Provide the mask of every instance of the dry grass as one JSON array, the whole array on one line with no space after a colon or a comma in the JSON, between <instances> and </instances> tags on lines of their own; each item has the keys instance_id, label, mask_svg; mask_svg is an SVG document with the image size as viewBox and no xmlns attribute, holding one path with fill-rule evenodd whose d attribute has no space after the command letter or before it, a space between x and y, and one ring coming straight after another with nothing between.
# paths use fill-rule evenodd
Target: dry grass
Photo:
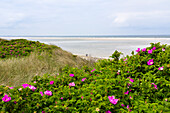
<instances>
[{"instance_id":1,"label":"dry grass","mask_svg":"<svg viewBox=\"0 0 170 113\"><path fill-rule=\"evenodd\" d=\"M18 86L24 83L29 82L30 82L33 77L33 76L38 75L42 76L42 75L47 73L51 74L55 74L59 72L63 67L67 65L75 67L80 67L84 65L91 65L94 63L90 63L90 62L65 51L64 51L61 49L55 49L51 52L53 53L50 53L46 51L41 53L41 55L39 55L35 52L30 55L30 56L22 58L13 58L4 60L0 60L0 84L5 85L14 86Z\"/></svg>"},{"instance_id":2,"label":"dry grass","mask_svg":"<svg viewBox=\"0 0 170 113\"><path fill-rule=\"evenodd\" d=\"M5 41L5 39L1 39L0 37L0 42L3 41Z\"/></svg>"}]
</instances>

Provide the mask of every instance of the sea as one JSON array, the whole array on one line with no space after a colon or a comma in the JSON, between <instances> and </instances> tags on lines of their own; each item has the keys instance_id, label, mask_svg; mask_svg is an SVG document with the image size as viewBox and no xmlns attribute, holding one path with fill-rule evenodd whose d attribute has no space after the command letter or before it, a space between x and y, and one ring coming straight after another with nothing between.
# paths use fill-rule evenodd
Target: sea
<instances>
[{"instance_id":1,"label":"sea","mask_svg":"<svg viewBox=\"0 0 170 113\"><path fill-rule=\"evenodd\" d=\"M150 45L150 43L156 43L160 42L160 44L165 44L170 45L170 35L148 35L150 36L143 35L145 36L139 35L131 35L133 36L127 35L129 36L0 36L0 38L9 39L7 40L14 39L25 39L34 41L38 41L43 43L55 45L65 50L74 54L74 55L87 56L102 58L109 58L114 52L116 50L123 53L124 54L120 57L124 57L127 55L131 55L131 53L133 50L136 54L135 50L138 48L142 48L149 47Z\"/></svg>"}]
</instances>

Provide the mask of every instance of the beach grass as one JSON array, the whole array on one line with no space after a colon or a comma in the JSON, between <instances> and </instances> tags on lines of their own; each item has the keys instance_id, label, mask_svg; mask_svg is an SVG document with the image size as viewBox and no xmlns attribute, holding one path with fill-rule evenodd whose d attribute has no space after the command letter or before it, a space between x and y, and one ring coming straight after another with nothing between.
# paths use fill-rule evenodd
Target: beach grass
<instances>
[{"instance_id":1,"label":"beach grass","mask_svg":"<svg viewBox=\"0 0 170 113\"><path fill-rule=\"evenodd\" d=\"M50 48L41 52L40 52L37 50L33 51L30 55L22 57L13 57L2 59L0 59L0 83L1 85L5 85L18 86L26 82L30 82L32 78L36 75L40 75L41 76L47 73L50 74L54 74L59 73L62 69L62 68L66 66L66 65L74 67L78 67L80 68L85 65L89 65L87 66L93 65L92 61L88 61L81 58L68 52L61 49L56 46L55 49L53 46L55 45L48 45L49 47Z\"/></svg>"},{"instance_id":2,"label":"beach grass","mask_svg":"<svg viewBox=\"0 0 170 113\"><path fill-rule=\"evenodd\" d=\"M0 42L3 41L5 41L5 39L1 39L0 37Z\"/></svg>"}]
</instances>

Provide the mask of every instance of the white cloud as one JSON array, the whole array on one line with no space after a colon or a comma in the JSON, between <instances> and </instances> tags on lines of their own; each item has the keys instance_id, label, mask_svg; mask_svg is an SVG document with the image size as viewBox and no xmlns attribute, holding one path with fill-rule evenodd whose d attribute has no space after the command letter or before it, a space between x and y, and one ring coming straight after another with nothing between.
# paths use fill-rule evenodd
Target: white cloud
<instances>
[{"instance_id":1,"label":"white cloud","mask_svg":"<svg viewBox=\"0 0 170 113\"><path fill-rule=\"evenodd\" d=\"M151 11L149 12L125 12L117 13L113 15L112 15L109 17L113 19L113 26L121 27L125 27L129 26L134 27L149 27L149 26L151 27L158 26L162 24L170 24L170 11Z\"/></svg>"},{"instance_id":2,"label":"white cloud","mask_svg":"<svg viewBox=\"0 0 170 113\"><path fill-rule=\"evenodd\" d=\"M118 16L114 19L114 23L121 24L126 22L127 18L126 16L120 16L122 15Z\"/></svg>"},{"instance_id":3,"label":"white cloud","mask_svg":"<svg viewBox=\"0 0 170 113\"><path fill-rule=\"evenodd\" d=\"M33 33L39 35L42 33L48 34L52 33L57 35L58 34L63 34L67 33L76 34L84 33L89 34L93 33L95 34L99 33L100 34L116 34L129 33L123 31L129 31L129 29L133 29L132 34L140 30L145 33L144 28L147 28L150 33L156 29L161 32L170 30L170 1L168 0L108 0L0 0L0 34L5 33L7 34L12 32L17 34L22 32L23 33ZM15 26L15 30L10 28Z\"/></svg>"}]
</instances>

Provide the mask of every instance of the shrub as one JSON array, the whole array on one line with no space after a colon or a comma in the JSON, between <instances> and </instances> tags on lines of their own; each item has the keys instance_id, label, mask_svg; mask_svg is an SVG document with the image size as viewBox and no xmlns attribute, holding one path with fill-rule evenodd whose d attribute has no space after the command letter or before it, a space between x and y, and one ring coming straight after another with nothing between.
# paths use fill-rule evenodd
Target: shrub
<instances>
[{"instance_id":1,"label":"shrub","mask_svg":"<svg viewBox=\"0 0 170 113\"><path fill-rule=\"evenodd\" d=\"M93 113L97 112L106 113L134 112L135 113L140 112L144 113L157 112L166 112L170 111L169 101L170 93L169 94L170 88L169 80L170 70L170 47L166 45L160 45L160 43L154 44L152 42L151 46L141 50L137 49L137 55L127 56L117 61L111 60L101 60L95 64L94 69L86 66L80 69L77 68L65 67L60 74L53 76L46 74L42 77L36 75L31 82L27 84L23 84L23 86L12 88L8 86L0 86L0 98L2 98L6 95L12 99L8 102L0 101L0 108L2 112L23 112L27 113L38 112L54 112L61 113L65 112L82 113ZM152 49L152 54L147 52ZM149 66L147 61L150 61Z\"/></svg>"},{"instance_id":2,"label":"shrub","mask_svg":"<svg viewBox=\"0 0 170 113\"><path fill-rule=\"evenodd\" d=\"M1 41L0 44L0 59L5 59L13 57L18 57L29 56L32 52L37 51L40 53L41 52L46 50L51 51L52 51L52 48L59 48L56 46L49 45L42 43L41 44L38 40L37 42L33 41L29 41L25 39L16 39L14 40L9 40L11 41L5 40Z\"/></svg>"}]
</instances>

